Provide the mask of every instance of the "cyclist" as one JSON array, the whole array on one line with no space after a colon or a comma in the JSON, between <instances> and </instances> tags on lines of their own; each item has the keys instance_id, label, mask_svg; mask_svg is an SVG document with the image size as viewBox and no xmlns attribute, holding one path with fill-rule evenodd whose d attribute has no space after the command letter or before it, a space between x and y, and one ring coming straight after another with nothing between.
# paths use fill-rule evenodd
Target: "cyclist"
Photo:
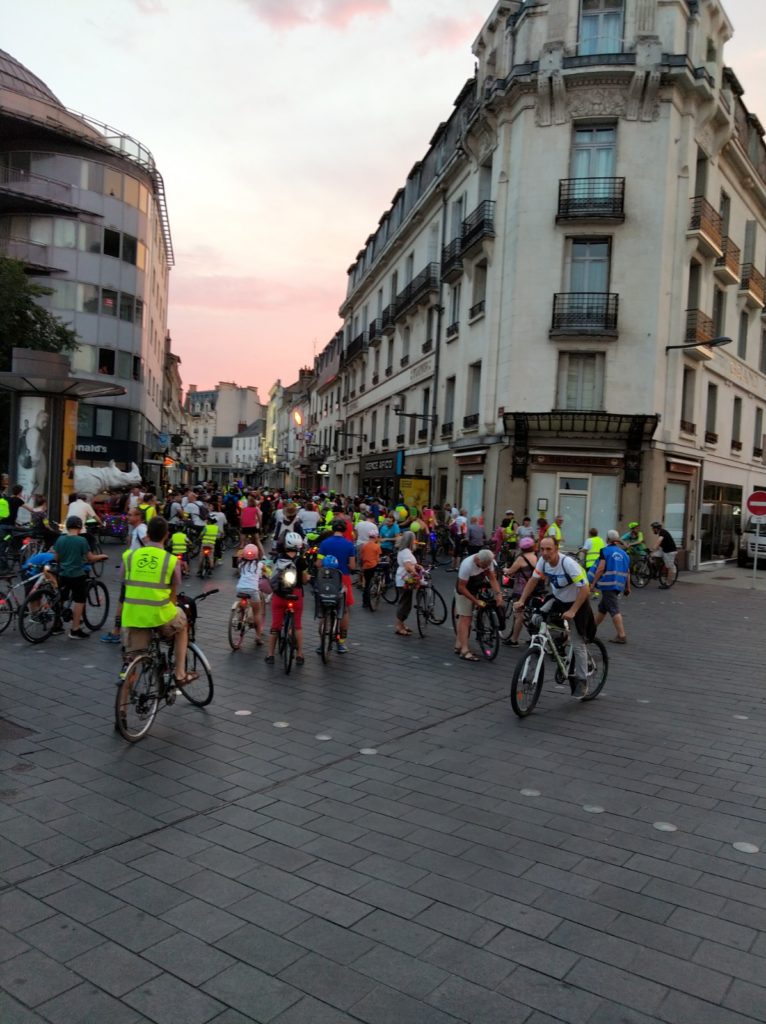
<instances>
[{"instance_id":1,"label":"cyclist","mask_svg":"<svg viewBox=\"0 0 766 1024\"><path fill-rule=\"evenodd\" d=\"M503 608L503 597L495 571L496 564L492 552L485 548L478 552L463 559L460 564L456 583L455 608L457 619L457 631L455 651L463 660L475 662L480 660L470 649L469 641L470 629L474 608L484 606L477 595L488 583L493 591L498 608Z\"/></svg>"},{"instance_id":2,"label":"cyclist","mask_svg":"<svg viewBox=\"0 0 766 1024\"><path fill-rule=\"evenodd\" d=\"M627 640L622 615L619 609L619 598L621 593L628 595L630 591L630 558L622 546L619 533L615 530L608 530L607 535L607 545L600 551L599 558L594 574L593 583L601 592L601 598L597 609L596 624L600 625L608 613L612 617L617 635L610 642L624 645Z\"/></svg>"},{"instance_id":3,"label":"cyclist","mask_svg":"<svg viewBox=\"0 0 766 1024\"><path fill-rule=\"evenodd\" d=\"M513 586L512 595L515 600L519 599L527 583L532 576L537 565L538 559L534 552L535 542L532 537L526 536L519 539L519 555L508 569L504 570L513 580ZM519 638L524 621L523 613L516 614L511 636L506 642L509 647L519 647ZM538 591L544 584L538 584Z\"/></svg>"},{"instance_id":4,"label":"cyclist","mask_svg":"<svg viewBox=\"0 0 766 1024\"><path fill-rule=\"evenodd\" d=\"M362 607L371 610L370 591L374 576L381 557L381 548L377 529L369 534L369 538L359 549L360 564L364 580L364 586Z\"/></svg>"},{"instance_id":5,"label":"cyclist","mask_svg":"<svg viewBox=\"0 0 766 1024\"><path fill-rule=\"evenodd\" d=\"M188 538L185 532L178 527L172 534L170 538L170 549L173 555L177 557L180 562L183 576L188 576L189 572L188 559L188 549L189 545Z\"/></svg>"},{"instance_id":6,"label":"cyclist","mask_svg":"<svg viewBox=\"0 0 766 1024\"><path fill-rule=\"evenodd\" d=\"M547 581L553 594L543 606L542 611L574 622L575 628L572 632L571 639L574 656L574 677L572 681L572 696L579 700L587 695L587 644L595 634L595 623L588 599L590 590L585 571L574 558L560 553L556 537L546 536L540 543L541 558L514 607L514 611L521 611L541 580Z\"/></svg>"},{"instance_id":7,"label":"cyclist","mask_svg":"<svg viewBox=\"0 0 766 1024\"><path fill-rule=\"evenodd\" d=\"M92 553L86 536L81 536L83 522L79 516L70 515L66 521L66 534L58 538L53 549L55 557L60 566L59 582L62 602L71 596L73 604L72 625L68 635L72 639L87 639L91 634L81 626L87 594L87 577L83 564L107 560L108 556L104 554L99 555Z\"/></svg>"},{"instance_id":8,"label":"cyclist","mask_svg":"<svg viewBox=\"0 0 766 1024\"><path fill-rule=\"evenodd\" d=\"M219 526L209 515L204 517L204 524L201 537L201 547L199 561L198 577L202 575L202 566L205 555L205 548L211 548L213 564L215 559L215 549L219 534Z\"/></svg>"},{"instance_id":9,"label":"cyclist","mask_svg":"<svg viewBox=\"0 0 766 1024\"><path fill-rule=\"evenodd\" d=\"M624 548L628 553L632 560L644 556L647 552L643 532L640 530L638 521L633 521L628 524L628 531L620 538Z\"/></svg>"},{"instance_id":10,"label":"cyclist","mask_svg":"<svg viewBox=\"0 0 766 1024\"><path fill-rule=\"evenodd\" d=\"M564 516L560 513L555 516L554 521L547 529L546 536L551 537L555 539L559 548L564 544L564 539L562 531L564 520Z\"/></svg>"},{"instance_id":11,"label":"cyclist","mask_svg":"<svg viewBox=\"0 0 766 1024\"><path fill-rule=\"evenodd\" d=\"M180 688L199 678L199 673L185 670L188 645L188 622L184 611L175 604L182 585L180 567L175 556L164 550L168 529L167 520L156 514L147 527L146 544L140 549L126 551L123 555L123 567L125 591L122 612L122 626L127 628L126 649L129 654L149 647L149 630L156 628L164 635L174 637L175 669L175 684Z\"/></svg>"},{"instance_id":12,"label":"cyclist","mask_svg":"<svg viewBox=\"0 0 766 1024\"><path fill-rule=\"evenodd\" d=\"M289 531L281 537L285 555L279 556L275 562L270 582L273 590L271 605L271 625L269 637L268 652L265 660L268 665L274 664L274 655L278 637L283 625L285 612L289 601L293 604L294 624L296 643L296 665L304 665L302 619L304 600L304 585L309 582L310 576L305 558L300 553L303 546L303 539L296 531Z\"/></svg>"},{"instance_id":13,"label":"cyclist","mask_svg":"<svg viewBox=\"0 0 766 1024\"><path fill-rule=\"evenodd\" d=\"M584 542L582 547L579 553L584 565L588 577L589 583L593 584L594 573L599 560L601 550L605 547L606 543L599 535L597 527L590 528L588 537Z\"/></svg>"},{"instance_id":14,"label":"cyclist","mask_svg":"<svg viewBox=\"0 0 766 1024\"><path fill-rule=\"evenodd\" d=\"M236 598L246 598L249 602L256 634L256 646L262 646L263 642L264 613L265 609L264 601L260 587L262 577L263 567L259 549L255 544L250 543L245 546L238 561L239 576L236 587Z\"/></svg>"},{"instance_id":15,"label":"cyclist","mask_svg":"<svg viewBox=\"0 0 766 1024\"><path fill-rule=\"evenodd\" d=\"M345 597L343 612L340 624L340 641L337 646L338 653L344 654L348 652L347 639L350 614L350 608L354 603L353 591L350 571L356 568L356 550L354 544L346 538L348 522L340 518L333 520L331 536L323 540L319 547L318 556L320 560L330 554L337 559L339 568L343 578Z\"/></svg>"},{"instance_id":16,"label":"cyclist","mask_svg":"<svg viewBox=\"0 0 766 1024\"><path fill-rule=\"evenodd\" d=\"M654 534L659 538L655 547L650 550L650 557L657 559L662 559L668 572L671 573L675 571L676 561L677 546L670 532L665 529L660 521L656 521L651 524Z\"/></svg>"},{"instance_id":17,"label":"cyclist","mask_svg":"<svg viewBox=\"0 0 766 1024\"><path fill-rule=\"evenodd\" d=\"M246 505L241 509L240 516L241 539L246 544L251 543L258 538L260 532L261 520L261 513L256 503L255 495L251 492L248 496Z\"/></svg>"}]
</instances>

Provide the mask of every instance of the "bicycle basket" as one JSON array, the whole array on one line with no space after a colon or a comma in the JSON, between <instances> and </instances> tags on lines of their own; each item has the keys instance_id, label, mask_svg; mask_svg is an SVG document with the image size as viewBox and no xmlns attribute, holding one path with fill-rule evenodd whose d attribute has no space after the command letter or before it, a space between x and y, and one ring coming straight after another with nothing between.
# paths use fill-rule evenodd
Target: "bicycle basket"
<instances>
[{"instance_id":1,"label":"bicycle basket","mask_svg":"<svg viewBox=\"0 0 766 1024\"><path fill-rule=\"evenodd\" d=\"M183 610L186 616L190 629L196 623L197 615L197 610L195 602L189 598L186 594L180 593L177 598L177 607Z\"/></svg>"}]
</instances>

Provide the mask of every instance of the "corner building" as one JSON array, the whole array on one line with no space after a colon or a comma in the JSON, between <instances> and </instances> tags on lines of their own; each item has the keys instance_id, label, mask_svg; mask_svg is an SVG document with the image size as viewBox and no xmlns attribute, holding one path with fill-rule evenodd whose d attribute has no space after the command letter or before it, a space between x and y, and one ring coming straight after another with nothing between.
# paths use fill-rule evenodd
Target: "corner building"
<instances>
[{"instance_id":1,"label":"corner building","mask_svg":"<svg viewBox=\"0 0 766 1024\"><path fill-rule=\"evenodd\" d=\"M566 547L578 548L590 527L626 529L628 520L665 520L690 568L734 557L743 500L766 481L763 434L766 399L766 346L763 317L766 262L766 155L762 125L743 103L743 88L724 62L724 46L734 31L719 0L500 0L473 45L478 71L458 95L455 106L349 269L343 330L317 359L321 388L311 398L315 424L333 433L335 453L328 486L349 492L396 488L399 478L427 477L434 502L449 499L494 523L508 505L520 515L564 514ZM391 470L390 480L375 477L375 466ZM727 335L732 344L706 345Z\"/></svg>"},{"instance_id":2,"label":"corner building","mask_svg":"<svg viewBox=\"0 0 766 1024\"><path fill-rule=\"evenodd\" d=\"M0 51L0 253L22 261L30 278L53 291L39 302L74 328L83 343L71 357L72 371L81 377L105 378L126 388L125 396L80 403L77 444L78 463L100 465L113 459L123 467L135 462L148 478L155 476L162 418L169 268L173 265L173 253L162 178L148 149L125 134L67 109L44 83L8 54Z\"/></svg>"}]
</instances>

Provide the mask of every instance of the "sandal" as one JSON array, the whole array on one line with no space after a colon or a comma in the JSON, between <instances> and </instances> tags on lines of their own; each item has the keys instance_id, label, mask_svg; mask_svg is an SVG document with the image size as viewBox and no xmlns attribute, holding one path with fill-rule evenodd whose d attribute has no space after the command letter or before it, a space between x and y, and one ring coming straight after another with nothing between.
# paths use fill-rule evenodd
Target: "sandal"
<instances>
[{"instance_id":1,"label":"sandal","mask_svg":"<svg viewBox=\"0 0 766 1024\"><path fill-rule=\"evenodd\" d=\"M395 629L395 633L398 635L409 636L413 635L413 631L406 626L402 629Z\"/></svg>"},{"instance_id":2,"label":"sandal","mask_svg":"<svg viewBox=\"0 0 766 1024\"><path fill-rule=\"evenodd\" d=\"M182 677L175 677L175 685L180 688L181 688L200 678L199 672L189 671Z\"/></svg>"},{"instance_id":3,"label":"sandal","mask_svg":"<svg viewBox=\"0 0 766 1024\"><path fill-rule=\"evenodd\" d=\"M302 656L296 656L296 665L301 666L305 664L305 658Z\"/></svg>"},{"instance_id":4,"label":"sandal","mask_svg":"<svg viewBox=\"0 0 766 1024\"><path fill-rule=\"evenodd\" d=\"M473 652L469 651L460 653L460 659L468 661L477 662L480 660Z\"/></svg>"}]
</instances>

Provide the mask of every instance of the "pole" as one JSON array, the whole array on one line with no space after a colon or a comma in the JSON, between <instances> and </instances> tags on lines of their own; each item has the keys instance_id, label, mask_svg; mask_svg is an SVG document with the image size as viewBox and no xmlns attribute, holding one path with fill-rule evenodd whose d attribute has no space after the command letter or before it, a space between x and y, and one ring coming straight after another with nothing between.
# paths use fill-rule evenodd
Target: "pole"
<instances>
[{"instance_id":1,"label":"pole","mask_svg":"<svg viewBox=\"0 0 766 1024\"><path fill-rule=\"evenodd\" d=\"M760 532L760 527L761 519L759 515L756 523L755 546L753 565L753 589L757 589L757 571L759 550Z\"/></svg>"}]
</instances>

